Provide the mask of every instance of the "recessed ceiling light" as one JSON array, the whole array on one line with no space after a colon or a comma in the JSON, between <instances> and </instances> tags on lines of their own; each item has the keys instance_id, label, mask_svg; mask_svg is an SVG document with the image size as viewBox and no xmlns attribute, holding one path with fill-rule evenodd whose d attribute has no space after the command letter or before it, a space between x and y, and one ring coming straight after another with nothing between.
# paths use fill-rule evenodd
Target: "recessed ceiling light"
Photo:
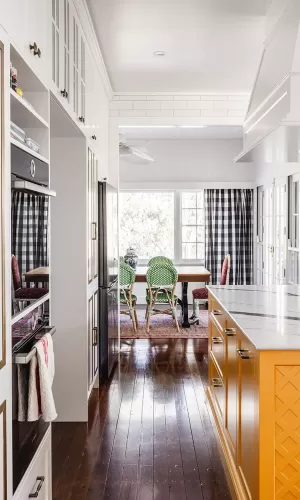
<instances>
[{"instance_id":1,"label":"recessed ceiling light","mask_svg":"<svg viewBox=\"0 0 300 500\"><path fill-rule=\"evenodd\" d=\"M164 56L165 55L165 51L155 51L153 54L156 56Z\"/></svg>"}]
</instances>

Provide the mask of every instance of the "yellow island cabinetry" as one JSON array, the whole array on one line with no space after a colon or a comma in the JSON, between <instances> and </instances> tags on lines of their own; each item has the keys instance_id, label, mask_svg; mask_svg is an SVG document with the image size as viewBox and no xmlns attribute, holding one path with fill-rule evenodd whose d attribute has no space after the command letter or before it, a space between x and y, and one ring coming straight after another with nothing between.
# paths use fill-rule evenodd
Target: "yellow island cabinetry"
<instances>
[{"instance_id":1,"label":"yellow island cabinetry","mask_svg":"<svg viewBox=\"0 0 300 500\"><path fill-rule=\"evenodd\" d=\"M247 286L210 286L209 291L209 385L207 389L207 395L219 436L225 467L231 487L233 498L241 500L289 500L300 499L300 286L278 286L271 287Z\"/></svg>"}]
</instances>

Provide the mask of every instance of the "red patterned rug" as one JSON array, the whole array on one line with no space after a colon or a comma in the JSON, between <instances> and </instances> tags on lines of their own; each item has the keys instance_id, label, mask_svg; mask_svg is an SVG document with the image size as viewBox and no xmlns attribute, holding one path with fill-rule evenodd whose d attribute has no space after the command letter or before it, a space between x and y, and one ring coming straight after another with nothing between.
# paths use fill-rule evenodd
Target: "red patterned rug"
<instances>
[{"instance_id":1,"label":"red patterned rug","mask_svg":"<svg viewBox=\"0 0 300 500\"><path fill-rule=\"evenodd\" d=\"M207 310L200 310L200 325L193 325L189 328L181 328L181 318L178 313L178 319L180 328L180 332L178 334L174 321L171 316L160 314L151 317L150 330L149 334L146 333L146 329L145 310L139 308L137 312L139 324L136 334L134 333L131 320L129 316L122 314L120 316L120 336L124 339L149 339L168 338L172 339L183 338L189 339L200 338L208 338L208 314ZM190 315L193 313L190 310Z\"/></svg>"}]
</instances>

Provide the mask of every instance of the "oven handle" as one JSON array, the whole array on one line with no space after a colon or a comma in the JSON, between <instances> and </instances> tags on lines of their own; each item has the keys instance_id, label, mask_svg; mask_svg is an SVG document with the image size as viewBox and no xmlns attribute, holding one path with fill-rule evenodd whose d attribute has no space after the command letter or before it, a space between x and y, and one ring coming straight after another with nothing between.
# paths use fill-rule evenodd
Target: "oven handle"
<instances>
[{"instance_id":1,"label":"oven handle","mask_svg":"<svg viewBox=\"0 0 300 500\"><path fill-rule=\"evenodd\" d=\"M36 352L37 352L35 347L33 347L30 351L29 353L16 353L13 357L13 363L16 364L28 364L31 360L36 354ZM46 332L44 334L49 333L53 336L56 331L56 327L51 326L47 326L42 329ZM42 335L41 339L44 336Z\"/></svg>"}]
</instances>

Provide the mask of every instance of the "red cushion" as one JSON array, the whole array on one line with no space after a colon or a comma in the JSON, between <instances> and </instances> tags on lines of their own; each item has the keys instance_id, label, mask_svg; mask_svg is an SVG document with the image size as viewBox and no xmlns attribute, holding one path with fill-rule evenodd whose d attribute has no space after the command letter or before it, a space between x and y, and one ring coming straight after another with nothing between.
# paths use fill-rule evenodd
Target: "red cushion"
<instances>
[{"instance_id":1,"label":"red cushion","mask_svg":"<svg viewBox=\"0 0 300 500\"><path fill-rule=\"evenodd\" d=\"M18 262L15 256L13 254L11 263L12 269L12 274L13 280L14 290L18 290L22 286L21 282L21 278L19 269Z\"/></svg>"},{"instance_id":2,"label":"red cushion","mask_svg":"<svg viewBox=\"0 0 300 500\"><path fill-rule=\"evenodd\" d=\"M200 289L195 289L192 291L193 297L193 299L204 299L202 300L208 299L208 289L206 288L198 288Z\"/></svg>"},{"instance_id":3,"label":"red cushion","mask_svg":"<svg viewBox=\"0 0 300 500\"><path fill-rule=\"evenodd\" d=\"M229 270L229 256L227 255L224 260L222 267L221 277L220 281L220 285L226 285L227 278L227 274Z\"/></svg>"},{"instance_id":4,"label":"red cushion","mask_svg":"<svg viewBox=\"0 0 300 500\"><path fill-rule=\"evenodd\" d=\"M46 288L21 288L15 292L15 299L20 299L26 300L26 299L30 300L34 299L38 299L47 294L49 290Z\"/></svg>"}]
</instances>

